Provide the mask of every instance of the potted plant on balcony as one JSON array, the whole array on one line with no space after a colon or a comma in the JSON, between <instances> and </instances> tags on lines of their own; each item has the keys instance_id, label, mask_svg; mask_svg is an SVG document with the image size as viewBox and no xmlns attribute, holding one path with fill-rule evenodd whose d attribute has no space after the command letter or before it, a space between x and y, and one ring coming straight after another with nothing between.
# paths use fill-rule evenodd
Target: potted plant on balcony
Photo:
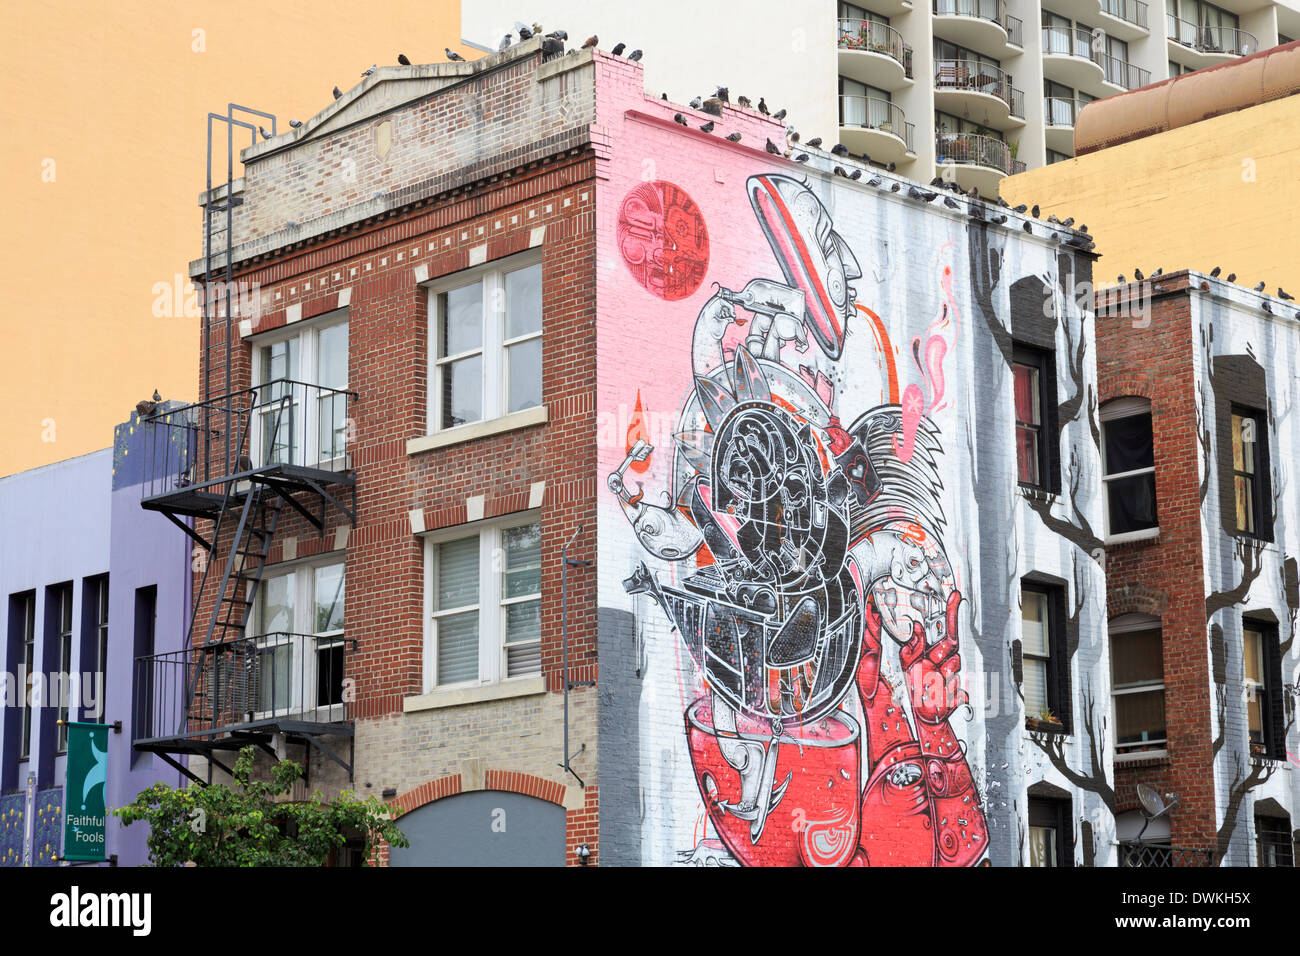
<instances>
[{"instance_id":1,"label":"potted plant on balcony","mask_svg":"<svg viewBox=\"0 0 1300 956\"><path fill-rule=\"evenodd\" d=\"M1032 732L1049 733L1064 733L1064 727L1063 722L1055 716L1049 707L1044 706L1037 716L1026 716L1026 728Z\"/></svg>"}]
</instances>

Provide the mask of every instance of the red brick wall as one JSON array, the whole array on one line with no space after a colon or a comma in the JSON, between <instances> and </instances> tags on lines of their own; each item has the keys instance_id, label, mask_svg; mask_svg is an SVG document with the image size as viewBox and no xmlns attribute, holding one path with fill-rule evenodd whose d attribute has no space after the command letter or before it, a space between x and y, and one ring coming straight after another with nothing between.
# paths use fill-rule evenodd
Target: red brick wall
<instances>
[{"instance_id":1,"label":"red brick wall","mask_svg":"<svg viewBox=\"0 0 1300 956\"><path fill-rule=\"evenodd\" d=\"M1207 647L1199 485L1196 400L1190 304L1184 281L1166 281L1152 297L1149 327L1135 327L1134 317L1107 315L1099 303L1097 322L1098 371L1101 403L1130 395L1151 400L1159 539L1107 547L1108 616L1139 612L1159 616L1162 623L1168 758L1116 765L1117 812L1137 808L1135 785L1140 781L1179 795L1182 803L1171 815L1171 836L1174 846L1213 847L1216 839L1211 743L1210 664Z\"/></svg>"}]
</instances>

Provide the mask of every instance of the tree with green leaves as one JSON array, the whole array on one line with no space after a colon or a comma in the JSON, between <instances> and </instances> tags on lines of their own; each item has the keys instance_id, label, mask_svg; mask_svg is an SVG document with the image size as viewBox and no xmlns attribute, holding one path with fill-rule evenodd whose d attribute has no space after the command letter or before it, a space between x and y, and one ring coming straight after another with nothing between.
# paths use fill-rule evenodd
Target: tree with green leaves
<instances>
[{"instance_id":1,"label":"tree with green leaves","mask_svg":"<svg viewBox=\"0 0 1300 956\"><path fill-rule=\"evenodd\" d=\"M179 788L158 783L140 792L132 803L113 812L128 826L143 820L151 826L147 844L151 864L163 867L186 865L221 867L242 866L322 866L351 839L360 841L363 860L381 840L394 847L409 847L409 842L395 824L391 809L376 797L361 800L346 790L332 801L326 801L318 791L305 801L282 800L302 774L301 765L287 759L276 762L269 781L252 780L255 747L242 748L234 767L235 787L195 783Z\"/></svg>"}]
</instances>

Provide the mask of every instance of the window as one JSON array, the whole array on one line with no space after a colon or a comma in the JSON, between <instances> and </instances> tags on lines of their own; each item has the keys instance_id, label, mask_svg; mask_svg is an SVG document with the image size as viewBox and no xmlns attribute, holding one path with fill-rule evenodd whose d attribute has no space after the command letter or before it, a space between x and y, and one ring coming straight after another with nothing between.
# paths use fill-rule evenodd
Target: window
<instances>
[{"instance_id":1,"label":"window","mask_svg":"<svg viewBox=\"0 0 1300 956\"><path fill-rule=\"evenodd\" d=\"M1105 486L1103 501L1108 542L1131 540L1152 536L1158 526L1156 498L1152 421L1149 401L1139 398L1124 398L1107 403L1101 410L1103 441L1103 482Z\"/></svg>"},{"instance_id":2,"label":"window","mask_svg":"<svg viewBox=\"0 0 1300 956\"><path fill-rule=\"evenodd\" d=\"M1018 482L1022 485L1054 493L1057 489L1054 448L1055 396L1055 369L1049 353L1043 350L1020 345L1015 345L1012 367L1016 434L1016 458Z\"/></svg>"},{"instance_id":3,"label":"window","mask_svg":"<svg viewBox=\"0 0 1300 956\"><path fill-rule=\"evenodd\" d=\"M891 123L891 108L892 95L888 92L848 78L840 77L841 108L840 126L856 126L876 129Z\"/></svg>"},{"instance_id":4,"label":"window","mask_svg":"<svg viewBox=\"0 0 1300 956\"><path fill-rule=\"evenodd\" d=\"M267 575L259 588L256 621L257 680L250 709L263 716L303 713L342 705L345 674L344 611L345 599L345 563L336 561Z\"/></svg>"},{"instance_id":5,"label":"window","mask_svg":"<svg viewBox=\"0 0 1300 956\"><path fill-rule=\"evenodd\" d=\"M334 316L304 327L295 325L293 335L280 332L262 339L256 350L254 386L263 386L258 394L250 455L253 464L294 464L333 470L346 468L348 360L348 323Z\"/></svg>"},{"instance_id":6,"label":"window","mask_svg":"<svg viewBox=\"0 0 1300 956\"><path fill-rule=\"evenodd\" d=\"M1243 622L1243 674L1246 697L1248 735L1252 755L1280 760L1285 758L1285 743L1279 730L1283 703L1281 673L1281 658L1276 629L1272 624L1248 619Z\"/></svg>"},{"instance_id":7,"label":"window","mask_svg":"<svg viewBox=\"0 0 1300 956\"><path fill-rule=\"evenodd\" d=\"M541 674L541 524L534 518L486 525L468 533L464 531L429 537L426 551L429 603L429 646L426 658L426 687L490 683Z\"/></svg>"},{"instance_id":8,"label":"window","mask_svg":"<svg viewBox=\"0 0 1300 956\"><path fill-rule=\"evenodd\" d=\"M1057 722L1068 730L1068 699L1066 693L1066 672L1064 666L1062 624L1064 613L1064 592L1062 588L1038 583L1022 582L1021 595L1021 631L1023 690L1026 718ZM1048 729L1040 723L1038 729Z\"/></svg>"},{"instance_id":9,"label":"window","mask_svg":"<svg viewBox=\"0 0 1300 956\"><path fill-rule=\"evenodd\" d=\"M1073 867L1073 861L1070 801L1030 796L1028 803L1028 865L1032 867Z\"/></svg>"},{"instance_id":10,"label":"window","mask_svg":"<svg viewBox=\"0 0 1300 956\"><path fill-rule=\"evenodd\" d=\"M82 689L82 700L87 706L83 706L83 716L94 721L106 722L106 697L108 682L108 644L109 580L105 575L86 579L84 590L83 627L81 667L83 674L88 673L88 665L94 668L87 676L94 682L92 687Z\"/></svg>"},{"instance_id":11,"label":"window","mask_svg":"<svg viewBox=\"0 0 1300 956\"><path fill-rule=\"evenodd\" d=\"M22 726L21 733L20 759L27 759L30 755L32 720L32 693L35 669L35 630L36 596L33 591L19 598L20 604L18 615L21 630L23 670Z\"/></svg>"},{"instance_id":12,"label":"window","mask_svg":"<svg viewBox=\"0 0 1300 956\"><path fill-rule=\"evenodd\" d=\"M51 588L49 595L54 604L54 622L59 660L57 675L47 674L47 692L58 692L58 708L57 753L64 753L67 749L70 697L69 678L72 673L73 619L73 590L71 583Z\"/></svg>"},{"instance_id":13,"label":"window","mask_svg":"<svg viewBox=\"0 0 1300 956\"><path fill-rule=\"evenodd\" d=\"M1234 406L1231 413L1232 468L1235 505L1236 529L1248 535L1263 538L1272 538L1264 532L1267 525L1267 497L1263 488L1263 478L1267 473L1266 438L1266 420L1261 412Z\"/></svg>"},{"instance_id":14,"label":"window","mask_svg":"<svg viewBox=\"0 0 1300 956\"><path fill-rule=\"evenodd\" d=\"M542 406L542 267L540 261L522 265L514 264L475 272L470 278L430 289L431 341L435 356L430 375L429 417L431 433Z\"/></svg>"},{"instance_id":15,"label":"window","mask_svg":"<svg viewBox=\"0 0 1300 956\"><path fill-rule=\"evenodd\" d=\"M1072 158L1069 154L1061 153L1051 149L1046 150L1046 159L1048 165L1059 162L1063 162Z\"/></svg>"},{"instance_id":16,"label":"window","mask_svg":"<svg viewBox=\"0 0 1300 956\"><path fill-rule=\"evenodd\" d=\"M1163 672L1162 634L1159 619L1143 614L1128 614L1113 619L1109 626L1112 673L1112 686L1117 756L1133 755L1164 750L1166 742L1165 699Z\"/></svg>"},{"instance_id":17,"label":"window","mask_svg":"<svg viewBox=\"0 0 1300 956\"><path fill-rule=\"evenodd\" d=\"M1257 814L1255 818L1258 867L1294 867L1294 849L1289 817L1282 816L1268 816Z\"/></svg>"},{"instance_id":18,"label":"window","mask_svg":"<svg viewBox=\"0 0 1300 956\"><path fill-rule=\"evenodd\" d=\"M157 586L151 585L135 590L133 633L133 657L135 664L133 679L133 735L136 740L149 739L153 737L155 706L162 702L154 700L155 689L153 664L150 659L155 653ZM132 767L150 759L147 752L132 750Z\"/></svg>"}]
</instances>

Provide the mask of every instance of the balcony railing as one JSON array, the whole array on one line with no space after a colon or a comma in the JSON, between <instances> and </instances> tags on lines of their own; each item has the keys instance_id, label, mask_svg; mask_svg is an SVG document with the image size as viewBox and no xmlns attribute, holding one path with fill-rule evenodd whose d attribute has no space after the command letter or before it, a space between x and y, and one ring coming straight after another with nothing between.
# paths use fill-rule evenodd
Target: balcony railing
<instances>
[{"instance_id":1,"label":"balcony railing","mask_svg":"<svg viewBox=\"0 0 1300 956\"><path fill-rule=\"evenodd\" d=\"M1188 22L1167 13L1167 34L1168 38L1202 53L1228 54L1242 56L1259 49L1258 42L1253 34L1231 27L1204 25Z\"/></svg>"},{"instance_id":2,"label":"balcony railing","mask_svg":"<svg viewBox=\"0 0 1300 956\"><path fill-rule=\"evenodd\" d=\"M996 169L1009 175L1025 171L1025 164L1013 158L1010 146L1003 141L994 137L970 133L942 134L936 135L936 157L939 164L976 165Z\"/></svg>"},{"instance_id":3,"label":"balcony railing","mask_svg":"<svg viewBox=\"0 0 1300 956\"><path fill-rule=\"evenodd\" d=\"M840 123L842 127L871 129L892 134L903 140L909 152L914 152L914 124L906 122L902 109L891 102L879 98L844 93L840 98Z\"/></svg>"},{"instance_id":4,"label":"balcony railing","mask_svg":"<svg viewBox=\"0 0 1300 956\"><path fill-rule=\"evenodd\" d=\"M1101 65L1101 55L1094 42L1094 34L1088 29L1059 27L1042 27L1043 54L1048 55L1066 55L1080 57Z\"/></svg>"},{"instance_id":5,"label":"balcony railing","mask_svg":"<svg viewBox=\"0 0 1300 956\"><path fill-rule=\"evenodd\" d=\"M339 634L326 636L277 632L255 637L136 658L136 694L133 713L136 742L210 738L251 726L293 721L304 723L344 723L351 719L351 694L345 693L349 659L358 643Z\"/></svg>"},{"instance_id":6,"label":"balcony railing","mask_svg":"<svg viewBox=\"0 0 1300 956\"><path fill-rule=\"evenodd\" d=\"M1127 867L1213 867L1215 863L1215 851L1211 849L1175 847L1147 843L1131 842L1119 842L1119 866Z\"/></svg>"},{"instance_id":7,"label":"balcony railing","mask_svg":"<svg viewBox=\"0 0 1300 956\"><path fill-rule=\"evenodd\" d=\"M1008 42L1017 46L1023 47L1023 22L1014 16L1006 15L1004 24L1008 34Z\"/></svg>"},{"instance_id":8,"label":"balcony railing","mask_svg":"<svg viewBox=\"0 0 1300 956\"><path fill-rule=\"evenodd\" d=\"M905 74L908 78L912 78L912 48L903 42L902 35L895 29L887 25L875 21L858 19L839 19L839 37L838 44L840 48L857 51L881 53L894 59L904 67Z\"/></svg>"},{"instance_id":9,"label":"balcony railing","mask_svg":"<svg viewBox=\"0 0 1300 956\"><path fill-rule=\"evenodd\" d=\"M1073 127L1076 123L1078 112L1085 105L1072 98L1044 97L1044 113L1045 125L1049 127Z\"/></svg>"},{"instance_id":10,"label":"balcony railing","mask_svg":"<svg viewBox=\"0 0 1300 956\"><path fill-rule=\"evenodd\" d=\"M1024 92L1011 86L1011 77L999 68L980 61L964 59L941 59L935 61L935 85L938 90L958 90L984 93L1001 99L1007 104L1012 116L1024 119Z\"/></svg>"},{"instance_id":11,"label":"balcony railing","mask_svg":"<svg viewBox=\"0 0 1300 956\"><path fill-rule=\"evenodd\" d=\"M1135 66L1125 60L1104 53L1100 58L1107 82L1120 86L1127 90L1132 90L1145 86L1150 82L1151 76L1149 71Z\"/></svg>"},{"instance_id":12,"label":"balcony railing","mask_svg":"<svg viewBox=\"0 0 1300 956\"><path fill-rule=\"evenodd\" d=\"M1103 12L1136 25L1144 29L1148 27L1148 4L1139 0L1101 0L1101 8Z\"/></svg>"},{"instance_id":13,"label":"balcony railing","mask_svg":"<svg viewBox=\"0 0 1300 956\"><path fill-rule=\"evenodd\" d=\"M271 468L304 468L316 471L343 472L350 469L347 441L355 392L285 379L278 379L211 400L161 411L145 420L154 430L145 444L145 474L149 477L142 484L142 496L147 499L188 489L223 495L226 481Z\"/></svg>"}]
</instances>

